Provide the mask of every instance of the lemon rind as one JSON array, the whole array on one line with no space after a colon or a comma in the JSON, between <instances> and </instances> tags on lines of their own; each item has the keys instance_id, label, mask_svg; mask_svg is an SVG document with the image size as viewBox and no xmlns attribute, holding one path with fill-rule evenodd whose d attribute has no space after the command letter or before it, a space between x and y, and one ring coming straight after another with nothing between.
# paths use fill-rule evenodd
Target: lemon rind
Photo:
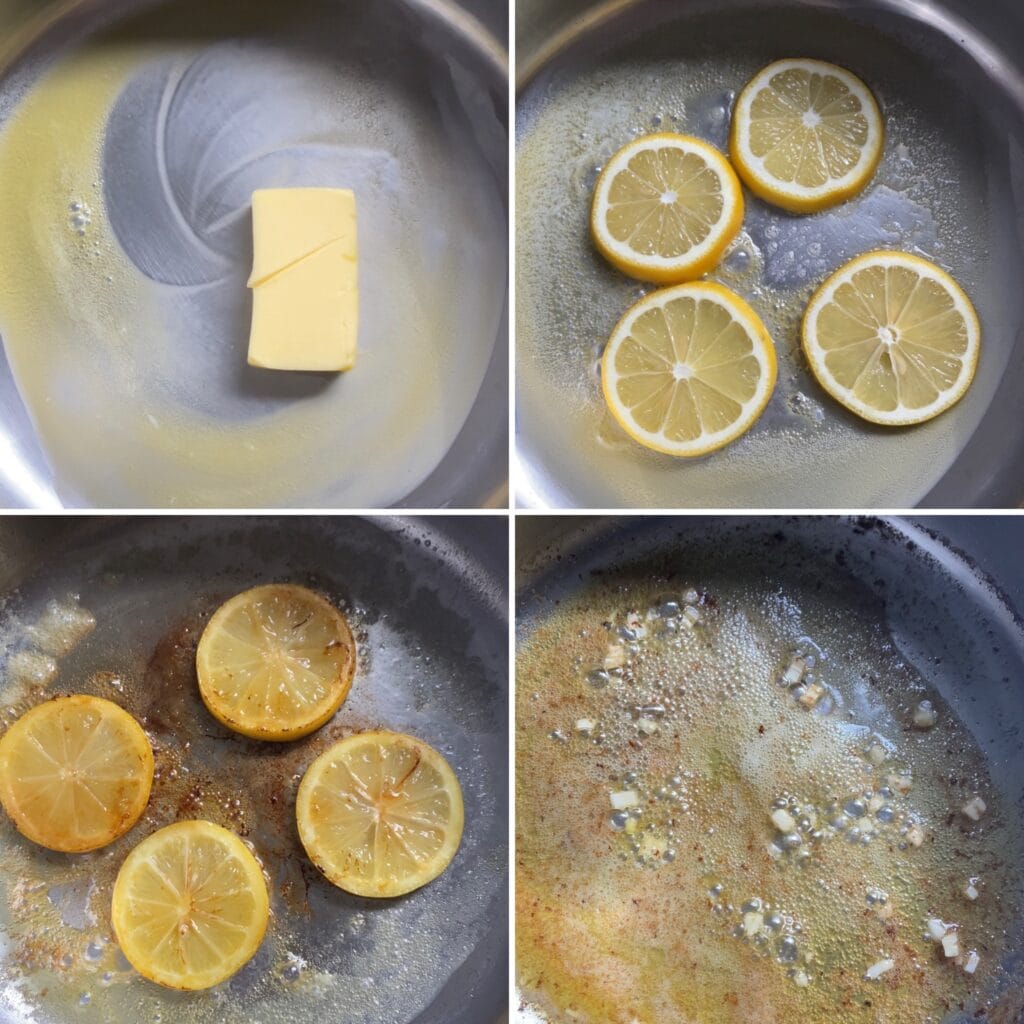
<instances>
[{"instance_id":1,"label":"lemon rind","mask_svg":"<svg viewBox=\"0 0 1024 1024\"><path fill-rule=\"evenodd\" d=\"M834 271L813 293L804 312L801 324L801 345L815 378L825 391L847 409L873 424L892 427L911 426L929 421L956 405L967 391L975 375L981 347L981 324L973 304L962 286L946 271L934 263L913 254L894 250L876 250L856 257ZM816 321L821 311L831 300L839 286L848 282L857 271L865 267L879 265L904 266L937 280L947 289L956 307L963 317L968 331L968 352L955 385L929 406L915 412L883 413L866 405L836 383L825 367L823 350L816 343Z\"/></svg>"},{"instance_id":2,"label":"lemon rind","mask_svg":"<svg viewBox=\"0 0 1024 1024\"><path fill-rule=\"evenodd\" d=\"M758 420L771 399L777 379L777 359L773 342L761 319L746 301L729 289L715 282L700 281L686 283L655 291L635 302L626 312L612 331L601 361L602 389L606 404L621 428L634 440L650 450L675 457L696 458L720 450L748 432ZM663 305L675 298L685 296L710 299L725 307L742 325L754 343L753 350L763 371L762 386L730 427L710 434L702 434L700 440L670 444L662 435L642 430L623 409L613 389L613 382L619 378L612 370L612 356L640 314L657 304Z\"/></svg>"}]
</instances>

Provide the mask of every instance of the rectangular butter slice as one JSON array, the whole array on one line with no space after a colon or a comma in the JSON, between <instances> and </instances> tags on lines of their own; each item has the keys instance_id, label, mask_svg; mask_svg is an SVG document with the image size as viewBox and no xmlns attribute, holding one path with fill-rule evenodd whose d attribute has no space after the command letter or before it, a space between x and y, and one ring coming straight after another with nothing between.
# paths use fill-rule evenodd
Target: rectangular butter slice
<instances>
[{"instance_id":1,"label":"rectangular butter slice","mask_svg":"<svg viewBox=\"0 0 1024 1024\"><path fill-rule=\"evenodd\" d=\"M253 290L253 316L248 355L248 364L269 369L307 371L345 371L355 365L358 317L356 217L354 192L346 189L259 189L253 196L254 263L249 285Z\"/></svg>"},{"instance_id":2,"label":"rectangular butter slice","mask_svg":"<svg viewBox=\"0 0 1024 1024\"><path fill-rule=\"evenodd\" d=\"M255 287L284 269L328 244L338 241L345 242L345 254L354 261L357 257L355 197L351 190L323 188L282 188L256 190L252 197L254 251L253 270L248 282L249 287Z\"/></svg>"},{"instance_id":3,"label":"rectangular butter slice","mask_svg":"<svg viewBox=\"0 0 1024 1024\"><path fill-rule=\"evenodd\" d=\"M358 313L357 264L349 255L348 241L340 240L329 244L265 281L253 290L253 315L248 357L249 365L270 369L306 371L343 371L351 369L355 362Z\"/></svg>"}]
</instances>

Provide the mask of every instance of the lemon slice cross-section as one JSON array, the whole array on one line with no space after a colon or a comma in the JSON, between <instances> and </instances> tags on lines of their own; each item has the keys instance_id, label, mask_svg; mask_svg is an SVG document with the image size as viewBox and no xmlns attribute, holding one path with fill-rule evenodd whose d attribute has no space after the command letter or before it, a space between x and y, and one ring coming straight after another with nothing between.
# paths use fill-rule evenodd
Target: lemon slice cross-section
<instances>
[{"instance_id":1,"label":"lemon slice cross-section","mask_svg":"<svg viewBox=\"0 0 1024 1024\"><path fill-rule=\"evenodd\" d=\"M442 873L454 857L462 837L464 813L461 790L455 774L439 752L411 736L382 731L357 734L337 743L318 757L304 775L297 796L296 811L299 836L312 861L332 883L349 892L366 897L396 897L423 886Z\"/></svg>"},{"instance_id":2,"label":"lemon slice cross-section","mask_svg":"<svg viewBox=\"0 0 1024 1024\"><path fill-rule=\"evenodd\" d=\"M52 699L28 711L12 724L0 741L0 802L20 832L30 840L50 849L65 852L84 852L105 846L132 828L147 806L154 773L153 751L141 726L126 711L110 701L84 694Z\"/></svg>"},{"instance_id":3,"label":"lemon slice cross-section","mask_svg":"<svg viewBox=\"0 0 1024 1024\"><path fill-rule=\"evenodd\" d=\"M176 823L154 832L131 851L117 875L112 898L112 921L117 940L126 958L141 975L163 986L185 990L207 989L235 974L254 954L264 938L269 916L269 896L259 862L235 833L207 821L191 820Z\"/></svg>"},{"instance_id":4,"label":"lemon slice cross-section","mask_svg":"<svg viewBox=\"0 0 1024 1024\"><path fill-rule=\"evenodd\" d=\"M591 234L598 249L617 269L635 278L665 284L697 279L714 267L738 231L743 219L743 192L733 169L718 149L696 138L672 133L661 133L638 138L622 148L608 161L595 186L591 215Z\"/></svg>"},{"instance_id":5,"label":"lemon slice cross-section","mask_svg":"<svg viewBox=\"0 0 1024 1024\"><path fill-rule=\"evenodd\" d=\"M723 286L709 282L695 282L652 292L629 309L613 331L602 358L602 383L605 399L614 418L632 438L650 449L676 456L705 455L735 440L752 426L768 403L777 377L774 346L762 322L744 300Z\"/></svg>"},{"instance_id":6,"label":"lemon slice cross-section","mask_svg":"<svg viewBox=\"0 0 1024 1024\"><path fill-rule=\"evenodd\" d=\"M209 711L224 725L244 735L264 740L287 741L309 734L330 719L348 694L355 669L355 643L345 617L323 597L299 585L271 584L244 591L221 606L208 623L198 645L196 664L201 696Z\"/></svg>"},{"instance_id":7,"label":"lemon slice cross-section","mask_svg":"<svg viewBox=\"0 0 1024 1024\"><path fill-rule=\"evenodd\" d=\"M730 157L744 183L762 199L793 212L810 213L835 205L859 193L872 178L883 152L884 128L878 105L867 86L847 69L816 60L792 59L775 62L758 72L742 90L734 105L730 137Z\"/></svg>"},{"instance_id":8,"label":"lemon slice cross-section","mask_svg":"<svg viewBox=\"0 0 1024 1024\"><path fill-rule=\"evenodd\" d=\"M802 327L803 348L814 375L825 389L847 408L873 423L898 426L924 422L949 408L963 396L973 378L978 361L981 331L977 315L967 295L950 275L934 264L908 253L883 251L864 254L839 269L818 288L808 304Z\"/></svg>"}]
</instances>

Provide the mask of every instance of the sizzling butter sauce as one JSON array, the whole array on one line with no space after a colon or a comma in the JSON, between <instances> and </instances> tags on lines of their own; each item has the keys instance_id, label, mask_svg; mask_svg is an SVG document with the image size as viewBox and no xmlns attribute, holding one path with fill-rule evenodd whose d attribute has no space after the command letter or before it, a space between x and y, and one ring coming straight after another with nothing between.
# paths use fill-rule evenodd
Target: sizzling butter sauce
<instances>
[{"instance_id":1,"label":"sizzling butter sauce","mask_svg":"<svg viewBox=\"0 0 1024 1024\"><path fill-rule=\"evenodd\" d=\"M862 600L781 589L767 581L627 579L594 583L542 620L520 644L517 690L517 956L522 995L550 1020L620 1024L884 1021L888 1024L938 1022L952 1009L981 1010L999 982L1001 953L1020 881L1012 864L1019 835L988 775L981 751L951 708L898 653L880 614ZM938 937L927 934L930 919L957 939L950 957ZM977 796L986 805L977 822L962 810Z\"/></svg>"}]
</instances>

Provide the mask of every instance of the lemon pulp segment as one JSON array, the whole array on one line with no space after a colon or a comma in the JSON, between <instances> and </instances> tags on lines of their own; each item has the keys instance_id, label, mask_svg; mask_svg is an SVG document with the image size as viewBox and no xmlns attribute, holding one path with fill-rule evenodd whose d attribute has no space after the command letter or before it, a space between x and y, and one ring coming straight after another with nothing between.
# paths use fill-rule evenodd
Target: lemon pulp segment
<instances>
[{"instance_id":1,"label":"lemon pulp segment","mask_svg":"<svg viewBox=\"0 0 1024 1024\"><path fill-rule=\"evenodd\" d=\"M877 103L865 84L846 69L820 61L801 59L778 61L761 70L743 89L735 104L730 137L730 156L741 178L753 192L769 202L794 212L812 212L840 203L864 189L874 173L883 151L884 128Z\"/></svg>"},{"instance_id":2,"label":"lemon pulp segment","mask_svg":"<svg viewBox=\"0 0 1024 1024\"><path fill-rule=\"evenodd\" d=\"M154 773L153 751L143 730L131 715L110 701L86 695L75 695L46 701L21 716L0 739L0 801L20 832L32 841L50 849L65 852L86 852L108 844L132 828L147 805Z\"/></svg>"},{"instance_id":3,"label":"lemon pulp segment","mask_svg":"<svg viewBox=\"0 0 1024 1024\"><path fill-rule=\"evenodd\" d=\"M314 865L335 885L360 896L394 898L429 883L444 871L458 850L463 828L464 811L460 785L448 763L436 750L411 736L382 731L354 735L329 748L313 762L300 784L296 807L299 836Z\"/></svg>"},{"instance_id":4,"label":"lemon pulp segment","mask_svg":"<svg viewBox=\"0 0 1024 1024\"><path fill-rule=\"evenodd\" d=\"M208 623L198 646L196 662L201 696L209 711L226 726L249 737L285 742L309 734L330 719L348 694L355 669L355 643L344 615L321 596L299 585L271 584L244 591L221 606Z\"/></svg>"},{"instance_id":5,"label":"lemon pulp segment","mask_svg":"<svg viewBox=\"0 0 1024 1024\"><path fill-rule=\"evenodd\" d=\"M630 276L661 283L672 283L700 277L715 266L738 231L743 217L742 191L733 169L718 150L697 138L670 133L660 133L633 140L610 158L595 187L591 217L591 232L598 250L616 267Z\"/></svg>"},{"instance_id":6,"label":"lemon pulp segment","mask_svg":"<svg viewBox=\"0 0 1024 1024\"><path fill-rule=\"evenodd\" d=\"M206 989L230 977L253 956L263 939L269 918L269 896L259 863L237 835L208 821L183 821L158 830L133 849L120 869L113 891L112 920L117 939L126 958L142 976L167 987L188 990Z\"/></svg>"},{"instance_id":7,"label":"lemon pulp segment","mask_svg":"<svg viewBox=\"0 0 1024 1024\"><path fill-rule=\"evenodd\" d=\"M605 398L612 415L629 435L650 449L677 456L700 456L730 443L751 427L769 401L776 378L776 359L771 339L759 318L741 298L719 284L696 282L652 292L634 305L620 321L611 335L602 360L602 381Z\"/></svg>"},{"instance_id":8,"label":"lemon pulp segment","mask_svg":"<svg viewBox=\"0 0 1024 1024\"><path fill-rule=\"evenodd\" d=\"M851 261L826 280L811 298L803 320L802 341L809 364L820 383L838 401L867 420L886 425L907 425L927 421L952 406L962 397L974 376L980 348L980 325L970 300L953 278L934 264L907 253L882 251L866 254Z\"/></svg>"}]
</instances>

